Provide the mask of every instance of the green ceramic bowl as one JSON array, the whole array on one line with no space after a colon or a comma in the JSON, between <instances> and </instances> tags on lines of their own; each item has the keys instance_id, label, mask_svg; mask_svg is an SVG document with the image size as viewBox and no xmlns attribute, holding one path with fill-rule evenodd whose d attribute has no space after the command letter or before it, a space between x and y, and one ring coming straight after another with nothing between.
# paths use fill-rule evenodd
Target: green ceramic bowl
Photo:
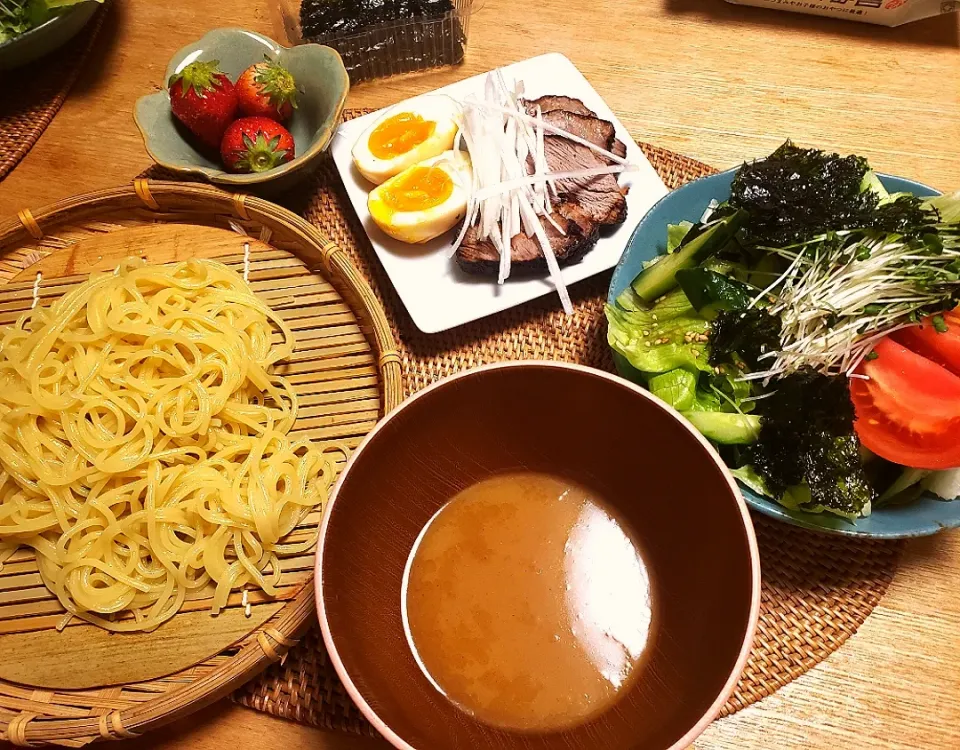
<instances>
[{"instance_id":1,"label":"green ceramic bowl","mask_svg":"<svg viewBox=\"0 0 960 750\"><path fill-rule=\"evenodd\" d=\"M136 103L135 118L150 156L160 165L174 172L185 174L201 174L214 183L251 189L269 184L271 190L284 188L316 166L321 155L326 150L341 119L349 86L349 79L339 54L330 47L308 44L287 48L259 34L236 28L224 28L211 31L197 42L181 49L168 64L164 79L164 86L172 75L195 60L219 60L221 69L234 81L249 66L267 57L277 60L293 74L299 90L298 107L287 126L295 139L296 157L292 161L265 173L235 174L224 171L217 155L198 147L171 113L170 98L167 90L141 97Z\"/></svg>"},{"instance_id":2,"label":"green ceramic bowl","mask_svg":"<svg viewBox=\"0 0 960 750\"><path fill-rule=\"evenodd\" d=\"M40 25L15 38L0 44L0 70L16 68L33 62L62 46L79 33L100 7L99 2L85 2L71 7Z\"/></svg>"}]
</instances>

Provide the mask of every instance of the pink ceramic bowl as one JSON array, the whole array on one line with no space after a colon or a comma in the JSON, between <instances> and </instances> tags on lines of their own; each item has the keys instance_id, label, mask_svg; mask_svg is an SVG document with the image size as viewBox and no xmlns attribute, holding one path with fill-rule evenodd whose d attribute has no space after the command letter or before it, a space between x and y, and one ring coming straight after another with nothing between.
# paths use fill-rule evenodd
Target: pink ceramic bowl
<instances>
[{"instance_id":1,"label":"pink ceramic bowl","mask_svg":"<svg viewBox=\"0 0 960 750\"><path fill-rule=\"evenodd\" d=\"M415 395L381 421L352 456L327 506L317 558L316 587L319 617L328 652L350 696L380 733L400 750L579 750L677 750L688 746L714 718L735 687L752 643L759 613L760 573L756 539L746 506L731 475L708 442L681 417L643 389L615 376L575 365L525 362L488 366L451 377ZM432 684L418 666L405 636L401 614L401 585L405 564L418 534L435 512L458 491L493 474L521 470L560 474L593 489L612 504L630 526L644 550L658 604L648 656L638 680L613 707L584 725L551 734L518 733L490 727L452 705Z\"/></svg>"}]
</instances>

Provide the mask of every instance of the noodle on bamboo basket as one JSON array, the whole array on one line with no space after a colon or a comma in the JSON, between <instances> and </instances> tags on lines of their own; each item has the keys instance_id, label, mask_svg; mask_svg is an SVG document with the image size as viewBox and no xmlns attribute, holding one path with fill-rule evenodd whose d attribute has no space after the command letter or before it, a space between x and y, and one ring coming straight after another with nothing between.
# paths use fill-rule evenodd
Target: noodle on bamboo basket
<instances>
[{"instance_id":1,"label":"noodle on bamboo basket","mask_svg":"<svg viewBox=\"0 0 960 750\"><path fill-rule=\"evenodd\" d=\"M274 311L295 342L293 351L269 366L292 390L299 408L288 437L351 449L402 397L400 360L385 314L363 278L338 246L303 219L267 201L192 183L157 183L138 180L134 185L75 197L38 211L23 211L0 227L0 324L8 327L37 304L46 308L88 280L91 272L109 272L121 265L172 264L194 258L212 259L247 281L257 299ZM70 614L44 583L35 552L25 545L6 557L0 569L0 683L0 737L18 745L51 743L66 746L135 736L187 714L223 696L283 656L305 631L314 614L311 537L316 535L321 514L317 508L302 517L279 546L292 551L271 570L272 597L255 586L219 594L217 616L210 615L215 586L187 598L170 618L147 632L113 633ZM342 465L342 455L331 465L335 473Z\"/></svg>"}]
</instances>

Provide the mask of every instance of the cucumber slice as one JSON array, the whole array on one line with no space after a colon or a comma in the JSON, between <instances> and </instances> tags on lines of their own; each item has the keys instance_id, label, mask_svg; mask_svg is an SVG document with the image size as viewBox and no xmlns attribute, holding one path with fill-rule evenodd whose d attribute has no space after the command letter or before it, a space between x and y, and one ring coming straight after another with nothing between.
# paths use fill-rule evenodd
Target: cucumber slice
<instances>
[{"instance_id":1,"label":"cucumber slice","mask_svg":"<svg viewBox=\"0 0 960 750\"><path fill-rule=\"evenodd\" d=\"M761 421L759 416L727 412L685 411L681 414L706 438L719 444L748 444L756 441L759 434Z\"/></svg>"},{"instance_id":2,"label":"cucumber slice","mask_svg":"<svg viewBox=\"0 0 960 750\"><path fill-rule=\"evenodd\" d=\"M676 271L696 266L716 252L732 239L746 217L745 211L738 211L721 219L683 244L673 253L661 256L655 263L642 271L632 283L633 291L646 302L650 303L676 286Z\"/></svg>"}]
</instances>

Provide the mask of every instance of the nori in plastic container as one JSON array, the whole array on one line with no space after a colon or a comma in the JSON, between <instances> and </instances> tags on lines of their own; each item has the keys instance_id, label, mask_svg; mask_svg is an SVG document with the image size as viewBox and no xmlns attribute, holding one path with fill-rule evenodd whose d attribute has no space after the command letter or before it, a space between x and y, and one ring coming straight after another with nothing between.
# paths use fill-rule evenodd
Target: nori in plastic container
<instances>
[{"instance_id":1,"label":"nori in plastic container","mask_svg":"<svg viewBox=\"0 0 960 750\"><path fill-rule=\"evenodd\" d=\"M337 49L353 82L458 63L463 59L472 0L302 0L300 11L302 36L305 40L325 44Z\"/></svg>"}]
</instances>

